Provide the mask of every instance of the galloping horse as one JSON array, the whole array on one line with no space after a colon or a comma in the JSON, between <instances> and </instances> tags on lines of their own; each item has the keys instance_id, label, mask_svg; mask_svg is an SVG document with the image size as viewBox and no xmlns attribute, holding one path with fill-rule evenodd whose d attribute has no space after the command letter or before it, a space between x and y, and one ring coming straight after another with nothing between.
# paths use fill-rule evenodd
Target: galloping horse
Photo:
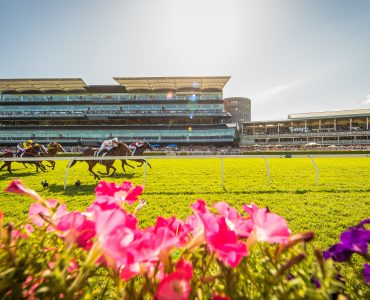
<instances>
[{"instance_id":1,"label":"galloping horse","mask_svg":"<svg viewBox=\"0 0 370 300\"><path fill-rule=\"evenodd\" d=\"M58 143L57 142L53 142L51 143L50 143L48 151L45 153L41 154L42 157L54 157L56 156L58 152L65 152L64 148ZM50 160L46 161L50 163L50 164L48 167L52 168L53 171L55 167L55 161Z\"/></svg>"},{"instance_id":2,"label":"galloping horse","mask_svg":"<svg viewBox=\"0 0 370 300\"><path fill-rule=\"evenodd\" d=\"M37 157L37 156L39 149L33 147L27 150L26 150L22 157ZM36 166L36 170L37 172L39 168L40 169L44 172L46 171L45 167L42 165L40 161L29 161L31 162L26 162ZM10 161L6 161L0 168L0 172L3 168L7 167L8 172L12 174L11 166L12 162ZM5 152L1 157L6 158L11 158L16 157L16 152L15 152L7 151L9 152Z\"/></svg>"},{"instance_id":3,"label":"galloping horse","mask_svg":"<svg viewBox=\"0 0 370 300\"><path fill-rule=\"evenodd\" d=\"M135 151L131 154L134 156L142 156L145 150L148 150L146 149L152 150L152 149L151 145L147 142L143 142L143 143L140 147L136 147ZM144 159L135 159L137 160L132 160L140 163L141 164L137 166L140 167L145 163L151 168L152 168L148 161ZM122 160L122 167L124 172L125 172L125 168L124 166L126 165L132 168L134 168L133 166L128 163L127 162L126 160Z\"/></svg>"},{"instance_id":4,"label":"galloping horse","mask_svg":"<svg viewBox=\"0 0 370 300\"><path fill-rule=\"evenodd\" d=\"M96 174L93 170L94 166L99 163L105 166L106 166L106 173L101 173L103 172L98 171L99 174L107 176L111 176L116 172L116 168L113 166L114 162L114 160L86 160L85 162L88 164L90 173L94 175L94 179L100 179L100 176ZM126 156L131 155L131 152L126 144L122 142L118 142L117 146L106 152L106 156ZM95 153L98 149L96 149L89 147L80 155L82 156L93 157ZM73 161L73 162L70 167L72 167L78 161ZM114 169L113 170L112 174L109 175L110 169Z\"/></svg>"}]
</instances>

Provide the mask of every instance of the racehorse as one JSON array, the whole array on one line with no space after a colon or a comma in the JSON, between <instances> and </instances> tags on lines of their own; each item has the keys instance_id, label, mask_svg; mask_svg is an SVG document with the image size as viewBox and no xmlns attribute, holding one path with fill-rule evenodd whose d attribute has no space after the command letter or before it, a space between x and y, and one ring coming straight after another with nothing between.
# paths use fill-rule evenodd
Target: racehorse
<instances>
[{"instance_id":1,"label":"racehorse","mask_svg":"<svg viewBox=\"0 0 370 300\"><path fill-rule=\"evenodd\" d=\"M142 156L145 150L148 150L146 149L152 150L152 149L151 145L147 142L143 142L143 143L140 147L136 147L135 151L131 154L134 156ZM145 163L151 168L152 168L148 161L144 159L135 159L137 160L132 160L140 163L141 164L137 166L140 167ZM128 167L134 168L133 166L129 164L126 160L122 160L122 168L125 173L125 165L130 166Z\"/></svg>"},{"instance_id":2,"label":"racehorse","mask_svg":"<svg viewBox=\"0 0 370 300\"><path fill-rule=\"evenodd\" d=\"M96 174L93 170L94 166L99 163L105 166L106 168L106 173L101 173L103 172L98 171L99 174L107 176L111 176L116 172L116 168L113 166L114 162L114 160L86 160L85 162L88 164L90 173L94 175L94 179L100 179L100 176ZM131 156L131 152L126 144L122 142L118 142L117 146L111 149L106 152L106 156ZM90 147L83 151L81 155L82 156L93 157L95 153L99 149L95 149ZM77 161L73 161L71 165L71 167L76 164ZM112 174L109 175L110 169L114 169L113 170Z\"/></svg>"},{"instance_id":3,"label":"racehorse","mask_svg":"<svg viewBox=\"0 0 370 300\"><path fill-rule=\"evenodd\" d=\"M64 148L58 143L56 142L52 142L51 144L50 142L49 148L46 153L45 151L42 152L44 153L40 155L43 157L54 157L56 156L58 152L65 152ZM46 161L50 163L50 165L46 166L52 168L53 171L55 167L55 161L50 160ZM42 146L41 149L43 149Z\"/></svg>"},{"instance_id":4,"label":"racehorse","mask_svg":"<svg viewBox=\"0 0 370 300\"><path fill-rule=\"evenodd\" d=\"M31 148L26 150L22 157L37 157L39 149L33 147ZM40 169L44 172L46 171L45 167L42 165L40 161L29 161L31 162L27 162L36 166L36 170L37 172L39 168ZM0 168L0 172L3 168L7 167L8 172L12 174L13 174L11 168L12 161L6 161ZM16 152L7 151L2 155L1 156L1 157L6 158L12 158L16 157Z\"/></svg>"}]
</instances>

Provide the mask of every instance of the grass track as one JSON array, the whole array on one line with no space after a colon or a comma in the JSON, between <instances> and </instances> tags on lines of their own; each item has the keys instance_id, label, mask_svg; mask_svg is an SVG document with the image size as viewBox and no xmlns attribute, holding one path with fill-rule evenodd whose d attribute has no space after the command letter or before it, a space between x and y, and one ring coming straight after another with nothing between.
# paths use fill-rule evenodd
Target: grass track
<instances>
[{"instance_id":1,"label":"grass track","mask_svg":"<svg viewBox=\"0 0 370 300\"><path fill-rule=\"evenodd\" d=\"M236 159L224 159L225 177L225 191L221 185L221 165L219 159L155 159L149 160L154 169L147 169L146 184L143 196L149 204L138 214L143 227L153 224L158 215L169 216L175 215L183 219L191 213L190 204L199 198L205 199L209 204L219 201L226 201L241 210L242 204L254 202L261 206L268 206L272 211L282 215L286 218L293 232L312 230L316 232L314 246L323 249L336 242L341 231L363 219L370 216L370 158L315 158L320 172L319 186L315 187L315 171L309 158L282 159L276 158L268 159L271 172L271 186L267 186L267 175L263 158ZM86 163L81 162L70 169L68 177L68 186L66 191L63 190L63 180L67 161L58 161L55 171L36 174L33 167L26 168L18 163L13 164L14 177L3 170L0 174L0 191L4 189L13 178L19 178L28 186L36 190L45 198L55 198L65 201L70 210L83 209L90 205L94 198L93 192L97 183L88 172ZM23 220L27 215L30 199L21 196L0 192L0 208L6 216L6 220L15 222ZM120 165L116 164L118 171L114 177L103 179L119 182L129 180L137 184L143 183L143 168L129 169L126 174L122 173ZM48 180L50 187L44 191L41 184L44 179ZM73 184L77 179L81 180L82 186L77 188ZM96 170L104 171L104 167L100 166Z\"/></svg>"}]
</instances>

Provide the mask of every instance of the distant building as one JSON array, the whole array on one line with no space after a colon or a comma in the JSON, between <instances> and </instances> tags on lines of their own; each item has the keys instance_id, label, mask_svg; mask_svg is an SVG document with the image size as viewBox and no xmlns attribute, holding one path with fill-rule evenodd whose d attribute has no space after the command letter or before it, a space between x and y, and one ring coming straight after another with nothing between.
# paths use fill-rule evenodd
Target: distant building
<instances>
[{"instance_id":1,"label":"distant building","mask_svg":"<svg viewBox=\"0 0 370 300\"><path fill-rule=\"evenodd\" d=\"M370 145L370 109L358 109L356 110L348 110L290 114L287 119L281 120L256 121L243 123L242 135L240 139L241 145L274 145L301 146L312 142L324 145Z\"/></svg>"},{"instance_id":2,"label":"distant building","mask_svg":"<svg viewBox=\"0 0 370 300\"><path fill-rule=\"evenodd\" d=\"M231 122L236 123L250 122L251 120L251 100L247 98L243 97L232 97L228 98L225 98L224 101L225 107L225 111L230 113L231 115Z\"/></svg>"}]
</instances>

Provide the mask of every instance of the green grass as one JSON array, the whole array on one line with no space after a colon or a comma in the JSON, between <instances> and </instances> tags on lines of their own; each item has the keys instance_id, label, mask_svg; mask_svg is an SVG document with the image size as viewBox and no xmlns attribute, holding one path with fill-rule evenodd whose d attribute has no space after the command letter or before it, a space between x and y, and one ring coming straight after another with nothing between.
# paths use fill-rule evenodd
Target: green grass
<instances>
[{"instance_id":1,"label":"green grass","mask_svg":"<svg viewBox=\"0 0 370 300\"><path fill-rule=\"evenodd\" d=\"M313 230L316 234L313 246L324 249L336 242L341 231L365 218L370 216L370 158L321 158L315 159L320 172L319 187L315 186L315 171L309 158L280 159L268 159L271 170L271 186L267 185L267 176L264 160L260 158L240 159L224 159L225 175L225 190L221 184L221 165L219 159L190 159L150 160L153 169L147 168L145 191L142 197L149 203L139 214L141 226L145 227L154 223L157 216L176 216L183 219L191 213L190 204L200 198L211 204L218 201L225 201L241 210L242 204L254 202L260 206L268 206L272 211L284 216L295 233L305 230ZM90 205L94 199L94 189L97 183L88 172L86 163L79 163L69 170L67 191L63 189L64 174L68 161L58 161L55 171L36 174L33 167L26 168L17 162L13 164L14 176L3 170L0 174L0 188L2 192L13 178L19 178L28 186L34 189L46 198L56 198L65 202L70 210L83 209ZM26 217L31 200L22 196L0 192L0 209L4 212L6 221L18 222ZM108 180L119 182L129 180L137 184L143 184L143 168L129 169L125 175L117 163L118 173ZM44 179L48 180L50 187L44 191L41 184ZM75 187L74 182L78 179L82 182L81 187ZM96 170L104 171L104 167L100 166Z\"/></svg>"}]
</instances>

